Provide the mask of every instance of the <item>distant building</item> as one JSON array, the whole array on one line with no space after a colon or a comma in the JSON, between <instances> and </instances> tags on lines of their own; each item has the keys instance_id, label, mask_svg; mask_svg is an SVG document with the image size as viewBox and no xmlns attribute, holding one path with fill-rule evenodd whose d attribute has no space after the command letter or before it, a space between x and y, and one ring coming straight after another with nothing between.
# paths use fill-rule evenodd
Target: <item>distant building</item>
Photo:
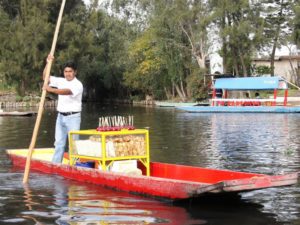
<instances>
[{"instance_id":1,"label":"distant building","mask_svg":"<svg viewBox=\"0 0 300 225\"><path fill-rule=\"evenodd\" d=\"M297 76L297 71L299 71L300 67L300 56L296 55L298 56L277 56L275 57L274 66L274 74L283 77L289 81L294 83L299 84L299 79ZM266 66L270 67L270 58L257 58L253 60L252 64L254 67L261 66Z\"/></svg>"},{"instance_id":2,"label":"distant building","mask_svg":"<svg viewBox=\"0 0 300 225\"><path fill-rule=\"evenodd\" d=\"M224 73L222 72L224 72L223 67L223 58L217 53L212 53L214 54L210 54L209 59L209 63L210 61L209 67L206 67L210 69L210 73L213 74L216 72Z\"/></svg>"}]
</instances>

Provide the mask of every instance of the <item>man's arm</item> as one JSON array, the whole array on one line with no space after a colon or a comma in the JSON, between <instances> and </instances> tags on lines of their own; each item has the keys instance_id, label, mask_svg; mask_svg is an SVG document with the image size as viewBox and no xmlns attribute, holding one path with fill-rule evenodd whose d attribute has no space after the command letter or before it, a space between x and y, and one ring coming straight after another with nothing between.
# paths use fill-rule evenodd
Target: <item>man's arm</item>
<instances>
[{"instance_id":1,"label":"man's arm","mask_svg":"<svg viewBox=\"0 0 300 225\"><path fill-rule=\"evenodd\" d=\"M59 95L71 95L73 94L71 90L69 89L59 89L48 86L50 85L45 85L43 88L43 90L47 90L45 91Z\"/></svg>"},{"instance_id":2,"label":"man's arm","mask_svg":"<svg viewBox=\"0 0 300 225\"><path fill-rule=\"evenodd\" d=\"M69 89L59 89L51 87L48 84L43 86L43 90L45 90L50 93L53 93L59 95L72 95L72 91ZM49 65L49 61L50 62L54 60L54 56L53 56L49 54L46 61L47 61L47 63L43 71L43 81L45 78L46 74L46 70Z\"/></svg>"}]
</instances>

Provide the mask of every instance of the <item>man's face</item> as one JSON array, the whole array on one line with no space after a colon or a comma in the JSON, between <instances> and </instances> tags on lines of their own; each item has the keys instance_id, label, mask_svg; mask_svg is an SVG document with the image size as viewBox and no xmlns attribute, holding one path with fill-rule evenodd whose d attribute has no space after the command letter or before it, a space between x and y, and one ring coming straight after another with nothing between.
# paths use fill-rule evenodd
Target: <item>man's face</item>
<instances>
[{"instance_id":1,"label":"man's face","mask_svg":"<svg viewBox=\"0 0 300 225\"><path fill-rule=\"evenodd\" d=\"M69 67L65 67L64 70L64 76L66 79L66 80L70 81L74 79L76 75L76 72L73 68Z\"/></svg>"}]
</instances>

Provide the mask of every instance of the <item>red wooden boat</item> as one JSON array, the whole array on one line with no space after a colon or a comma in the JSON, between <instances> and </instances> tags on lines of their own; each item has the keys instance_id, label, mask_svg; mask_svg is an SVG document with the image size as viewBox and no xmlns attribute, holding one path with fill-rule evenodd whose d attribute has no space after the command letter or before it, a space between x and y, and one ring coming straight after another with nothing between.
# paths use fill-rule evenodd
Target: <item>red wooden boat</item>
<instances>
[{"instance_id":1,"label":"red wooden boat","mask_svg":"<svg viewBox=\"0 0 300 225\"><path fill-rule=\"evenodd\" d=\"M128 175L121 173L103 171L96 169L68 165L67 159L64 159L63 165L49 162L53 153L53 149L35 149L32 158L31 165L31 169L51 174L56 174L71 179L83 182L96 184L132 193L161 198L174 200L178 200L201 197L207 194L216 194L230 192L242 192L265 188L292 185L297 183L298 179L298 173L294 173L282 175L269 175L213 169L171 164L155 162L150 162L150 176L140 175ZM27 150L15 149L6 150L14 165L24 167L26 160Z\"/></svg>"}]
</instances>

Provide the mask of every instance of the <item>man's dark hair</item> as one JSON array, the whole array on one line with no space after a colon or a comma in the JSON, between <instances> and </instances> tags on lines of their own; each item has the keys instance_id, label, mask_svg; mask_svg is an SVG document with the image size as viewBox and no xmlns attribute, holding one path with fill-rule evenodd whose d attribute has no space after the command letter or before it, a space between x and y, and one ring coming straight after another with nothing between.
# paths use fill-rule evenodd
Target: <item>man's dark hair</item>
<instances>
[{"instance_id":1,"label":"man's dark hair","mask_svg":"<svg viewBox=\"0 0 300 225\"><path fill-rule=\"evenodd\" d=\"M69 61L67 62L63 65L63 69L66 69L64 68L69 67L73 69L73 70L77 70L77 66L73 61Z\"/></svg>"}]
</instances>

